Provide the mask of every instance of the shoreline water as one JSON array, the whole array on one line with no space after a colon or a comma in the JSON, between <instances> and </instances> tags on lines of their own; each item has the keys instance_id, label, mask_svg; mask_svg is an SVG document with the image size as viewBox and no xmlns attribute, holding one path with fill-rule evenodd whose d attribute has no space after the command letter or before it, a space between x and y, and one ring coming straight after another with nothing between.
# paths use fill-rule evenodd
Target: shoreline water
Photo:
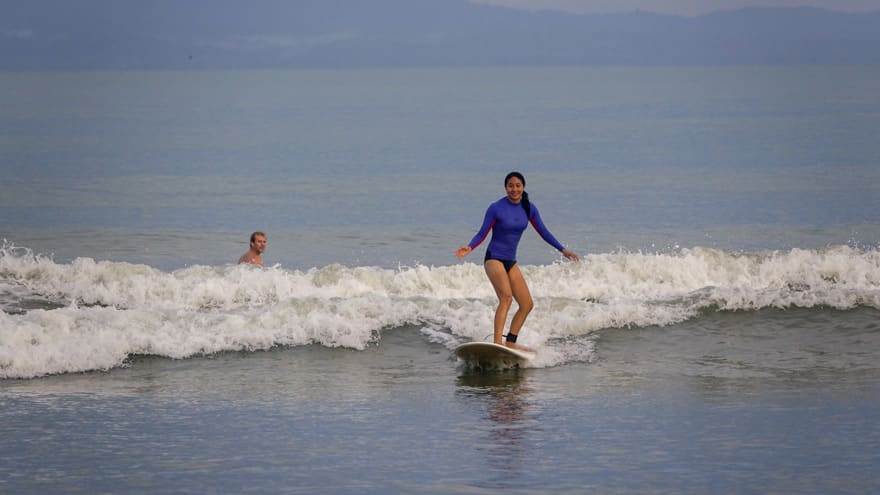
<instances>
[{"instance_id":1,"label":"shoreline water","mask_svg":"<svg viewBox=\"0 0 880 495\"><path fill-rule=\"evenodd\" d=\"M737 493L858 494L879 492L880 334L880 198L878 65L702 68L553 68L165 73L0 74L0 128L11 130L0 152L0 309L0 493L463 493ZM488 335L496 300L476 254L460 264L451 253L475 233L487 205L503 194L501 179L512 169L521 171L549 229L584 259L580 265L565 263L529 229L517 253L537 303L521 337L540 351L535 367L512 372L469 374L452 359L452 346ZM256 228L270 235L264 270L234 265Z\"/></svg>"},{"instance_id":2,"label":"shoreline water","mask_svg":"<svg viewBox=\"0 0 880 495\"><path fill-rule=\"evenodd\" d=\"M86 486L101 493L172 493L266 491L296 493L469 493L474 492L555 493L588 489L603 491L701 493L714 489L742 493L869 493L876 487L877 437L872 424L880 408L880 371L875 365L877 344L878 328L854 328L877 320L878 311L865 309L833 314L815 310L723 314L670 327L604 331L595 337L596 359L549 368L475 374L457 365L448 350L411 327L390 331L365 351L315 346L229 353L179 360L143 356L122 369L0 382L4 443L0 451L6 487L17 493L74 493ZM16 472L32 472L40 465L40 477L15 476ZM788 348L792 340L807 339L800 350ZM862 343L849 343L845 356L837 352L848 339ZM861 354L862 364L852 367L851 355ZM25 439L44 438L40 449ZM797 328L816 316L810 328Z\"/></svg>"}]
</instances>

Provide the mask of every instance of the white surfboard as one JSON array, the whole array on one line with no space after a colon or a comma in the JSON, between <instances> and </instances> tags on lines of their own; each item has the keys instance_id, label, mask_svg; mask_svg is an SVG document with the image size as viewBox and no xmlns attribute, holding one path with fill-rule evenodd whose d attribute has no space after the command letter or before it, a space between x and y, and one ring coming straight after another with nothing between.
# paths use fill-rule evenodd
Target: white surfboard
<instances>
[{"instance_id":1,"label":"white surfboard","mask_svg":"<svg viewBox=\"0 0 880 495\"><path fill-rule=\"evenodd\" d=\"M464 361L469 365L481 368L506 368L523 366L529 363L536 355L536 353L518 349L514 349L506 346L488 342L470 342L458 346L454 350L455 355Z\"/></svg>"}]
</instances>

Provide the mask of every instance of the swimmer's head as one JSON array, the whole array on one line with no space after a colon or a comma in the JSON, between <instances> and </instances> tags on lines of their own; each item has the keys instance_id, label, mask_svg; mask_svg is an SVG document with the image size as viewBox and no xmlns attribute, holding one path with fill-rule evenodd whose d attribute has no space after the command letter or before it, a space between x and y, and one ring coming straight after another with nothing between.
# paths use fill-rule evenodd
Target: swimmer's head
<instances>
[{"instance_id":1,"label":"swimmer's head","mask_svg":"<svg viewBox=\"0 0 880 495\"><path fill-rule=\"evenodd\" d=\"M251 234L250 239L250 246L258 252L261 253L265 251L267 241L265 233L258 231L256 231Z\"/></svg>"}]
</instances>

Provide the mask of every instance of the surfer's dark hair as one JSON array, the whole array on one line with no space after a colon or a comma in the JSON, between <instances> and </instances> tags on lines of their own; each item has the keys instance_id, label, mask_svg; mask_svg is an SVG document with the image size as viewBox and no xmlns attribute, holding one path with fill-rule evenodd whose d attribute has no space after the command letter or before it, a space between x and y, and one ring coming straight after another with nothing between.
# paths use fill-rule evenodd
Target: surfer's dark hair
<instances>
[{"instance_id":1,"label":"surfer's dark hair","mask_svg":"<svg viewBox=\"0 0 880 495\"><path fill-rule=\"evenodd\" d=\"M531 207L528 194L524 189L523 193L521 203L520 203L526 213L528 219L531 220ZM520 172L512 171L505 177L504 183L505 187L506 187L509 180L514 177L519 179L525 188L526 182L524 176Z\"/></svg>"}]
</instances>

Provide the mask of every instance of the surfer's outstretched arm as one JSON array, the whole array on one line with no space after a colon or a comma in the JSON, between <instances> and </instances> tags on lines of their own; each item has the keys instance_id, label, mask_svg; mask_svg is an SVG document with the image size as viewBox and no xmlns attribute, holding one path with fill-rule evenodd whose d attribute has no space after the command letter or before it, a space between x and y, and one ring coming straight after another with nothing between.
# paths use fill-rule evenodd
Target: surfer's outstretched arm
<instances>
[{"instance_id":1,"label":"surfer's outstretched arm","mask_svg":"<svg viewBox=\"0 0 880 495\"><path fill-rule=\"evenodd\" d=\"M546 242L554 247L561 252L562 255L569 260L577 262L580 258L577 254L562 246L562 245L549 230L544 223L537 208L533 205L533 214L530 222L541 238Z\"/></svg>"}]
</instances>

